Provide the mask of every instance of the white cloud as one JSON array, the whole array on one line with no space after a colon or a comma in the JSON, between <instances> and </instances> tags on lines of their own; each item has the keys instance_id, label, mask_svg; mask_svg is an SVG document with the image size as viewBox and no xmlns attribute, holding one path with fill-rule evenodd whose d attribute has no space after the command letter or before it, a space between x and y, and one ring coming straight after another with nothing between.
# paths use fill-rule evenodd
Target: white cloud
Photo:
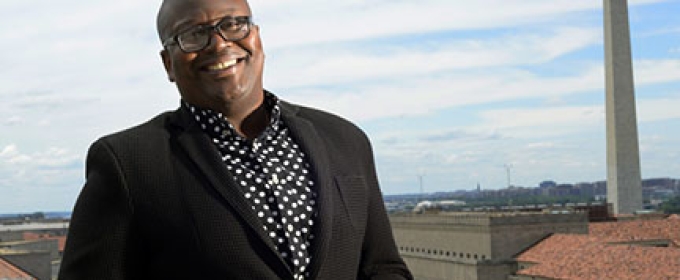
<instances>
[{"instance_id":1,"label":"white cloud","mask_svg":"<svg viewBox=\"0 0 680 280\"><path fill-rule=\"evenodd\" d=\"M22 153L15 144L11 144L4 147L0 152L0 165L4 165L5 168L18 170L19 169L32 169L48 167L51 168L70 168L81 161L82 156L75 154L64 148L51 147L41 151L30 154Z\"/></svg>"},{"instance_id":2,"label":"white cloud","mask_svg":"<svg viewBox=\"0 0 680 280\"><path fill-rule=\"evenodd\" d=\"M652 60L646 59L644 60L634 61L633 65L634 67L634 74L637 85L642 85L658 83L673 82L680 81L680 59Z\"/></svg>"},{"instance_id":3,"label":"white cloud","mask_svg":"<svg viewBox=\"0 0 680 280\"><path fill-rule=\"evenodd\" d=\"M289 1L251 1L257 23L261 25L267 56L265 85L285 99L330 110L366 126L375 142L382 182L387 182L385 191L392 194L415 182L417 170L427 169L426 184L430 189L465 186L504 186L504 163L516 164L516 181L524 185L545 176L567 181L571 178L601 178L599 137L603 137L604 72L602 64L601 1L484 0L468 1L432 0L419 1L387 0L363 1L293 0ZM0 184L9 196L34 195L36 187L60 199L56 208L69 209L82 182L82 164L88 145L97 137L139 123L157 113L177 106L178 96L173 84L168 83L158 55L160 48L155 29L155 15L160 1L123 0L114 2L61 0L0 1L0 35L5 41L0 46L3 84L0 94ZM642 126L677 120L680 73L680 62L672 51L651 57L642 56L634 63L638 98L638 117ZM669 132L665 141L647 144L655 159L669 163L667 144L680 138ZM673 1L630 0L632 12L638 7L669 7ZM666 27L657 33L650 31L645 38L675 34ZM18 206L0 198L0 211Z\"/></svg>"},{"instance_id":4,"label":"white cloud","mask_svg":"<svg viewBox=\"0 0 680 280\"><path fill-rule=\"evenodd\" d=\"M384 1L360 2L316 1L312 4L306 1L284 2L279 3L257 2L252 3L255 15L262 14L261 23L266 41L274 47L343 41L449 30L475 30L495 28L508 28L553 21L571 13L600 9L601 3L594 1L574 1L558 0L549 2L534 0L505 0L459 1L431 0L429 1Z\"/></svg>"},{"instance_id":5,"label":"white cloud","mask_svg":"<svg viewBox=\"0 0 680 280\"><path fill-rule=\"evenodd\" d=\"M12 126L20 124L24 121L23 120L21 117L17 116L11 116L2 121L2 124L9 126Z\"/></svg>"},{"instance_id":6,"label":"white cloud","mask_svg":"<svg viewBox=\"0 0 680 280\"><path fill-rule=\"evenodd\" d=\"M12 144L4 147L0 153L0 157L8 157L14 155L18 154L17 150L16 145Z\"/></svg>"},{"instance_id":7,"label":"white cloud","mask_svg":"<svg viewBox=\"0 0 680 280\"><path fill-rule=\"evenodd\" d=\"M526 98L545 98L594 90L603 87L603 77L600 67L585 69L583 73L572 77L545 78L533 73L509 69L502 70L487 69L483 71L463 71L441 74L429 77L417 76L408 79L365 85L356 85L351 88L332 91L326 91L314 89L296 91L287 97L296 101L328 109L353 119L366 120L399 116L417 116L448 108Z\"/></svg>"},{"instance_id":8,"label":"white cloud","mask_svg":"<svg viewBox=\"0 0 680 280\"><path fill-rule=\"evenodd\" d=\"M327 1L251 1L256 18L263 28L263 35L269 47L279 47L353 40L449 30L486 30L495 28L508 29L525 26L538 26L548 23L553 23L569 18L575 13L602 10L602 1L580 1L558 0L549 1L533 0L487 0L465 1L435 0L419 1ZM630 1L630 5L640 5L668 1L666 0ZM577 17L568 22L573 25L579 25Z\"/></svg>"},{"instance_id":9,"label":"white cloud","mask_svg":"<svg viewBox=\"0 0 680 280\"><path fill-rule=\"evenodd\" d=\"M586 106L584 107L573 107L531 108L503 109L482 112L482 116L485 121L486 125L498 128L509 129L523 127L550 128L559 129L566 126L580 126L592 124L602 123L604 119L604 106Z\"/></svg>"},{"instance_id":10,"label":"white cloud","mask_svg":"<svg viewBox=\"0 0 680 280\"><path fill-rule=\"evenodd\" d=\"M81 185L83 171L82 160L82 155L76 154L65 148L50 147L36 152L24 152L15 144L9 144L0 149L0 188L3 194L0 198L0 213L24 211L68 210L77 191Z\"/></svg>"},{"instance_id":11,"label":"white cloud","mask_svg":"<svg viewBox=\"0 0 680 280\"><path fill-rule=\"evenodd\" d=\"M526 34L517 34L487 39L469 39L445 41L413 46L405 46L384 44L367 50L367 44L343 44L320 48L316 47L292 48L275 52L267 58L273 66L268 66L268 71L276 78L268 81L275 87L296 87L317 84L331 84L379 79L416 77L424 75L432 75L438 72L456 70L467 70L484 67L518 66L544 63L558 57L600 42L599 32L590 28L579 29L571 28L560 28L546 35Z\"/></svg>"},{"instance_id":12,"label":"white cloud","mask_svg":"<svg viewBox=\"0 0 680 280\"><path fill-rule=\"evenodd\" d=\"M671 120L676 119L680 119L680 110L677 109L680 104L680 98L661 98L659 99L652 99L640 100L638 103L638 122L650 122Z\"/></svg>"}]
</instances>

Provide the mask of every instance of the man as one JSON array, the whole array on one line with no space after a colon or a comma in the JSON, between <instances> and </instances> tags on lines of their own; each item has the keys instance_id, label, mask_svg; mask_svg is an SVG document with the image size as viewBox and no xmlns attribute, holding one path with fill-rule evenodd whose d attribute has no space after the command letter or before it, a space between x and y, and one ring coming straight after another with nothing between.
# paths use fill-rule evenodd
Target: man
<instances>
[{"instance_id":1,"label":"man","mask_svg":"<svg viewBox=\"0 0 680 280\"><path fill-rule=\"evenodd\" d=\"M262 88L264 56L258 26L253 24L250 8L245 0L165 0L159 12L157 29L164 48L161 55L169 80L177 84L182 100L179 110L162 114L144 124L100 139L91 146L87 160L86 182L75 206L59 277L64 280L77 279L413 279L396 249L376 178L370 145L366 136L350 122L324 112L287 103Z\"/></svg>"}]
</instances>

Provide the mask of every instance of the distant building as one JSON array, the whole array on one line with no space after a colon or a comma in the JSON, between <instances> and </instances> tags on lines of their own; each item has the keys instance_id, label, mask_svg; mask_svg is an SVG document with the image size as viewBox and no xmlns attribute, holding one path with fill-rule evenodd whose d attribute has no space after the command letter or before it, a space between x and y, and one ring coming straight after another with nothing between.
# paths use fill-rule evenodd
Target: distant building
<instances>
[{"instance_id":1,"label":"distant building","mask_svg":"<svg viewBox=\"0 0 680 280\"><path fill-rule=\"evenodd\" d=\"M0 258L34 277L33 279L56 279L60 262L64 247L68 226L68 222L48 222L46 219L45 222L32 222L18 223L14 222L0 225ZM1 273L0 279L5 279Z\"/></svg>"},{"instance_id":2,"label":"distant building","mask_svg":"<svg viewBox=\"0 0 680 280\"><path fill-rule=\"evenodd\" d=\"M27 272L16 266L4 259L0 255L0 279L23 280L38 280L34 277Z\"/></svg>"},{"instance_id":3,"label":"distant building","mask_svg":"<svg viewBox=\"0 0 680 280\"><path fill-rule=\"evenodd\" d=\"M514 256L555 232L564 233L584 234L588 233L587 216L586 212L532 213L507 212L503 213L460 213L443 212L435 214L394 215L390 217L396 241L402 256L417 280L448 280L452 279L463 280L505 280L518 269Z\"/></svg>"},{"instance_id":4,"label":"distant building","mask_svg":"<svg viewBox=\"0 0 680 280\"><path fill-rule=\"evenodd\" d=\"M19 277L25 277L20 279L32 279L47 280L52 278L51 268L50 253L47 251L32 251L17 249L0 249L0 259L9 264L18 270L34 278L26 278L25 274ZM0 275L0 279L6 279L5 276L9 279L15 279L7 276Z\"/></svg>"},{"instance_id":5,"label":"distant building","mask_svg":"<svg viewBox=\"0 0 680 280\"><path fill-rule=\"evenodd\" d=\"M554 181L548 180L550 181L544 181L539 184L539 187L542 188L547 188L556 187L557 185L558 184Z\"/></svg>"},{"instance_id":6,"label":"distant building","mask_svg":"<svg viewBox=\"0 0 680 280\"><path fill-rule=\"evenodd\" d=\"M444 210L444 211L453 209L457 207L465 206L466 204L464 201L454 200L426 201L428 200L419 202L412 210L415 213L420 213L430 211L434 211L438 212Z\"/></svg>"}]
</instances>

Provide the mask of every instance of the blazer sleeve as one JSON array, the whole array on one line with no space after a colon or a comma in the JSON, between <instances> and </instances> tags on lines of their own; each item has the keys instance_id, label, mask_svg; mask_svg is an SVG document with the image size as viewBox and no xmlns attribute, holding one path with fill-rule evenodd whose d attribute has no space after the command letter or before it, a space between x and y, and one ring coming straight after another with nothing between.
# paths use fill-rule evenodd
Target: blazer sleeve
<instances>
[{"instance_id":1,"label":"blazer sleeve","mask_svg":"<svg viewBox=\"0 0 680 280\"><path fill-rule=\"evenodd\" d=\"M127 279L130 262L126 257L132 255L129 237L133 210L129 192L119 163L110 146L104 140L99 140L90 147L86 163L86 182L78 198L72 215L64 253L58 279L63 280L89 280L93 279L108 280L120 280Z\"/></svg>"},{"instance_id":2,"label":"blazer sleeve","mask_svg":"<svg viewBox=\"0 0 680 280\"><path fill-rule=\"evenodd\" d=\"M411 280L414 278L405 264L399 254L394 239L390 223L386 212L375 169L373 154L370 143L366 137L368 151L366 154L369 172L366 174L369 196L367 225L365 234L359 279L384 280Z\"/></svg>"}]
</instances>

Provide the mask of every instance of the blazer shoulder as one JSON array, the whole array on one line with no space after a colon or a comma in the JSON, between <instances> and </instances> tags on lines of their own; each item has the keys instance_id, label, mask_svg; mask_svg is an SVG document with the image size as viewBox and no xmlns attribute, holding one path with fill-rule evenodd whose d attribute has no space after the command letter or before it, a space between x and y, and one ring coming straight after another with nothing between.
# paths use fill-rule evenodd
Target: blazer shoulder
<instances>
[{"instance_id":1,"label":"blazer shoulder","mask_svg":"<svg viewBox=\"0 0 680 280\"><path fill-rule=\"evenodd\" d=\"M152 143L157 144L161 139L165 139L169 137L169 124L177 117L178 111L166 111L155 116L147 121L129 128L103 136L96 141L101 142L106 142L113 146L124 145L144 145L144 143Z\"/></svg>"},{"instance_id":2,"label":"blazer shoulder","mask_svg":"<svg viewBox=\"0 0 680 280\"><path fill-rule=\"evenodd\" d=\"M335 114L322 110L301 105L289 103L282 100L282 106L285 112L293 113L297 117L303 118L313 124L318 130L333 134L339 134L355 136L356 137L367 138L366 134L359 126L345 118Z\"/></svg>"}]
</instances>

